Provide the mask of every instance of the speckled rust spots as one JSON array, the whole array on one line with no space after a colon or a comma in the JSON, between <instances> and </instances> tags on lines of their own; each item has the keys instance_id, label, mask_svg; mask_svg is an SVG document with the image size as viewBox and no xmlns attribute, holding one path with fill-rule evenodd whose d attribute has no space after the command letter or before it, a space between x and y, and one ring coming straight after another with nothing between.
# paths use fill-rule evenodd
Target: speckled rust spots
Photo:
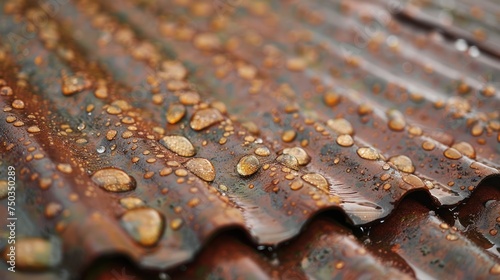
<instances>
[{"instance_id":1,"label":"speckled rust spots","mask_svg":"<svg viewBox=\"0 0 500 280\"><path fill-rule=\"evenodd\" d=\"M216 173L215 168L212 163L208 160L203 158L194 158L189 160L186 164L186 168L194 174L200 178L208 182L210 182L214 180L216 176Z\"/></svg>"},{"instance_id":2,"label":"speckled rust spots","mask_svg":"<svg viewBox=\"0 0 500 280\"><path fill-rule=\"evenodd\" d=\"M25 103L21 100L17 99L12 102L12 107L15 109L24 109L25 107Z\"/></svg>"},{"instance_id":3,"label":"speckled rust spots","mask_svg":"<svg viewBox=\"0 0 500 280\"><path fill-rule=\"evenodd\" d=\"M283 132L282 136L282 140L285 142L291 142L295 139L296 135L296 132L293 130L287 130Z\"/></svg>"},{"instance_id":4,"label":"speckled rust spots","mask_svg":"<svg viewBox=\"0 0 500 280\"><path fill-rule=\"evenodd\" d=\"M354 130L351 123L347 120L343 118L339 118L335 119L332 119L327 121L327 126L332 129L335 133L342 135L343 134L352 135L354 134Z\"/></svg>"},{"instance_id":5,"label":"speckled rust spots","mask_svg":"<svg viewBox=\"0 0 500 280\"><path fill-rule=\"evenodd\" d=\"M166 148L179 155L179 156L188 157L194 156L196 154L196 150L192 144L188 139L183 136L173 135L169 136L167 136L163 137L160 141L160 143L166 147Z\"/></svg>"},{"instance_id":6,"label":"speckled rust spots","mask_svg":"<svg viewBox=\"0 0 500 280\"><path fill-rule=\"evenodd\" d=\"M248 176L252 175L258 171L260 167L260 162L256 156L252 155L248 155L243 157L239 160L239 161L237 165L237 172L242 176Z\"/></svg>"},{"instance_id":7,"label":"speckled rust spots","mask_svg":"<svg viewBox=\"0 0 500 280\"><path fill-rule=\"evenodd\" d=\"M154 246L159 240L162 234L164 226L164 220L162 216L155 210L151 208L137 208L127 211L121 218L121 223L123 227L127 232L135 241L144 246Z\"/></svg>"},{"instance_id":8,"label":"speckled rust spots","mask_svg":"<svg viewBox=\"0 0 500 280\"><path fill-rule=\"evenodd\" d=\"M31 237L29 238L18 238L15 244L16 252L16 269L30 271L41 271L56 267L61 262L62 254L59 247L47 240L35 237ZM6 254L10 251L6 249L3 253L3 258L8 262L10 257Z\"/></svg>"},{"instance_id":9,"label":"speckled rust spots","mask_svg":"<svg viewBox=\"0 0 500 280\"><path fill-rule=\"evenodd\" d=\"M90 178L100 187L107 191L112 192L124 192L134 190L136 187L136 183L135 179L122 170L115 168L106 168L96 171Z\"/></svg>"},{"instance_id":10,"label":"speckled rust spots","mask_svg":"<svg viewBox=\"0 0 500 280\"><path fill-rule=\"evenodd\" d=\"M172 124L176 124L178 122L184 117L186 113L186 109L184 105L180 104L171 104L169 107L167 112L165 116L168 123Z\"/></svg>"},{"instance_id":11,"label":"speckled rust spots","mask_svg":"<svg viewBox=\"0 0 500 280\"><path fill-rule=\"evenodd\" d=\"M371 147L361 147L357 149L357 153L361 158L369 160L379 160L381 157L380 153L375 149Z\"/></svg>"},{"instance_id":12,"label":"speckled rust spots","mask_svg":"<svg viewBox=\"0 0 500 280\"><path fill-rule=\"evenodd\" d=\"M327 180L322 175L315 173L310 173L303 175L301 178L306 182L327 193L329 193L329 184Z\"/></svg>"},{"instance_id":13,"label":"speckled rust spots","mask_svg":"<svg viewBox=\"0 0 500 280\"><path fill-rule=\"evenodd\" d=\"M205 109L201 109L195 112L191 119L190 124L190 126L193 130L198 131L202 130L223 120L224 119L222 115L217 109L211 108L207 108Z\"/></svg>"},{"instance_id":14,"label":"speckled rust spots","mask_svg":"<svg viewBox=\"0 0 500 280\"><path fill-rule=\"evenodd\" d=\"M476 158L476 154L475 150L472 146L472 145L466 142L460 142L452 145L452 148L456 149L458 151L462 154L472 159L474 159Z\"/></svg>"},{"instance_id":15,"label":"speckled rust spots","mask_svg":"<svg viewBox=\"0 0 500 280\"><path fill-rule=\"evenodd\" d=\"M454 148L447 148L443 153L445 157L451 159L456 160L461 158L462 156L462 155L459 151Z\"/></svg>"},{"instance_id":16,"label":"speckled rust spots","mask_svg":"<svg viewBox=\"0 0 500 280\"><path fill-rule=\"evenodd\" d=\"M309 156L305 150L299 147L295 147L291 148L287 148L283 150L283 154L287 154L292 156L296 158L298 162L298 164L302 166L306 165L311 161L311 157Z\"/></svg>"},{"instance_id":17,"label":"speckled rust spots","mask_svg":"<svg viewBox=\"0 0 500 280\"><path fill-rule=\"evenodd\" d=\"M353 145L354 143L354 141L351 135L345 134L343 135L339 135L336 140L336 143L341 146L344 147L349 147Z\"/></svg>"},{"instance_id":18,"label":"speckled rust spots","mask_svg":"<svg viewBox=\"0 0 500 280\"><path fill-rule=\"evenodd\" d=\"M414 167L412 162L410 158L404 155L399 155L397 156L391 157L389 160L389 162L395 165L397 169L403 172L409 173L413 173L415 171L415 167Z\"/></svg>"}]
</instances>

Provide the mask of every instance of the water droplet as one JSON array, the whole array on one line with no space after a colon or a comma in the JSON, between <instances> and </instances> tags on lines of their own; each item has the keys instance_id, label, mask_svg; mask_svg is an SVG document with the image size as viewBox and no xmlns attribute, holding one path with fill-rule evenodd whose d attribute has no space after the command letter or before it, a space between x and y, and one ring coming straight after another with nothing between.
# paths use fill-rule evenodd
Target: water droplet
<instances>
[{"instance_id":1,"label":"water droplet","mask_svg":"<svg viewBox=\"0 0 500 280\"><path fill-rule=\"evenodd\" d=\"M496 263L498 264L494 264L491 268L489 272L490 272L491 274L498 275L500 274L500 264Z\"/></svg>"},{"instance_id":2,"label":"water droplet","mask_svg":"<svg viewBox=\"0 0 500 280\"><path fill-rule=\"evenodd\" d=\"M328 182L322 175L315 173L310 173L302 176L301 178L308 183L327 193L329 193L329 186Z\"/></svg>"},{"instance_id":3,"label":"water droplet","mask_svg":"<svg viewBox=\"0 0 500 280\"><path fill-rule=\"evenodd\" d=\"M51 202L47 204L44 211L45 217L47 217L49 219L56 217L63 209L62 205L57 203Z\"/></svg>"},{"instance_id":4,"label":"water droplet","mask_svg":"<svg viewBox=\"0 0 500 280\"><path fill-rule=\"evenodd\" d=\"M346 134L342 135L339 135L336 140L337 144L344 147L349 147L353 145L354 143L353 139L350 135Z\"/></svg>"},{"instance_id":5,"label":"water droplet","mask_svg":"<svg viewBox=\"0 0 500 280\"><path fill-rule=\"evenodd\" d=\"M456 160L461 158L462 156L462 155L459 151L454 148L447 148L444 152L444 156L450 159L452 159Z\"/></svg>"},{"instance_id":6,"label":"water droplet","mask_svg":"<svg viewBox=\"0 0 500 280\"><path fill-rule=\"evenodd\" d=\"M41 131L39 127L37 126L32 126L28 127L27 131L31 133L37 133Z\"/></svg>"},{"instance_id":7,"label":"water droplet","mask_svg":"<svg viewBox=\"0 0 500 280\"><path fill-rule=\"evenodd\" d=\"M174 172L176 176L180 177L184 177L188 175L188 174L187 170L181 168L181 169L174 170L176 171Z\"/></svg>"},{"instance_id":8,"label":"water droplet","mask_svg":"<svg viewBox=\"0 0 500 280\"><path fill-rule=\"evenodd\" d=\"M293 130L287 130L283 132L282 136L282 140L285 142L290 142L294 140L296 136L296 132Z\"/></svg>"},{"instance_id":9,"label":"water droplet","mask_svg":"<svg viewBox=\"0 0 500 280\"><path fill-rule=\"evenodd\" d=\"M203 33L196 35L193 40L193 43L195 47L199 49L204 51L208 51L215 50L219 48L221 44L217 35L212 33Z\"/></svg>"},{"instance_id":10,"label":"water droplet","mask_svg":"<svg viewBox=\"0 0 500 280\"><path fill-rule=\"evenodd\" d=\"M495 87L491 86L493 85L488 85L486 86L485 86L481 92L484 96L489 97L491 97L495 95L496 91Z\"/></svg>"},{"instance_id":11,"label":"water droplet","mask_svg":"<svg viewBox=\"0 0 500 280\"><path fill-rule=\"evenodd\" d=\"M388 125L391 130L396 131L401 131L405 128L406 124L406 123L405 119L402 113L397 110L393 109L392 109L387 112L387 116L389 119Z\"/></svg>"},{"instance_id":12,"label":"water droplet","mask_svg":"<svg viewBox=\"0 0 500 280\"><path fill-rule=\"evenodd\" d=\"M284 154L279 156L278 156L276 160L278 162L289 168L296 170L298 170L299 163L298 162L297 158L296 158L293 156L288 154Z\"/></svg>"},{"instance_id":13,"label":"water droplet","mask_svg":"<svg viewBox=\"0 0 500 280\"><path fill-rule=\"evenodd\" d=\"M196 154L196 150L192 144L188 139L183 136L173 135L169 136L167 136L163 137L160 141L160 143L166 147L166 148L179 155L179 156L188 157L194 156Z\"/></svg>"},{"instance_id":14,"label":"water droplet","mask_svg":"<svg viewBox=\"0 0 500 280\"><path fill-rule=\"evenodd\" d=\"M101 154L105 152L106 150L107 149L103 146L98 146L96 149L97 153Z\"/></svg>"},{"instance_id":15,"label":"water droplet","mask_svg":"<svg viewBox=\"0 0 500 280\"><path fill-rule=\"evenodd\" d=\"M423 188L425 185L423 181L418 177L412 174L408 174L410 175L403 175L402 178L404 182L411 185L416 188Z\"/></svg>"},{"instance_id":16,"label":"water droplet","mask_svg":"<svg viewBox=\"0 0 500 280\"><path fill-rule=\"evenodd\" d=\"M187 75L187 70L180 61L164 61L162 64L162 71L160 71L158 75L162 78L168 80L172 79L173 80L183 80Z\"/></svg>"},{"instance_id":17,"label":"water droplet","mask_svg":"<svg viewBox=\"0 0 500 280\"><path fill-rule=\"evenodd\" d=\"M86 128L86 124L84 123L80 123L77 127L78 130L81 131L85 129Z\"/></svg>"},{"instance_id":18,"label":"water droplet","mask_svg":"<svg viewBox=\"0 0 500 280\"><path fill-rule=\"evenodd\" d=\"M171 104L169 107L167 112L166 115L167 122L171 124L174 124L180 121L184 116L186 112L186 109L184 105L180 104Z\"/></svg>"},{"instance_id":19,"label":"water droplet","mask_svg":"<svg viewBox=\"0 0 500 280\"><path fill-rule=\"evenodd\" d=\"M179 97L179 100L182 105L194 105L199 103L200 101L200 96L197 92L191 91L185 91L187 92L183 92Z\"/></svg>"},{"instance_id":20,"label":"water droplet","mask_svg":"<svg viewBox=\"0 0 500 280\"><path fill-rule=\"evenodd\" d=\"M212 163L208 160L204 158L194 158L189 160L186 164L186 168L194 174L200 178L206 181L210 182L214 180L216 175L215 169Z\"/></svg>"},{"instance_id":21,"label":"water droplet","mask_svg":"<svg viewBox=\"0 0 500 280\"><path fill-rule=\"evenodd\" d=\"M238 75L242 78L244 79L251 80L255 78L257 74L257 68L252 65L246 64L241 64L237 66Z\"/></svg>"},{"instance_id":22,"label":"water droplet","mask_svg":"<svg viewBox=\"0 0 500 280\"><path fill-rule=\"evenodd\" d=\"M446 239L450 241L454 241L458 240L458 236L454 234L447 234L446 237Z\"/></svg>"},{"instance_id":23,"label":"water droplet","mask_svg":"<svg viewBox=\"0 0 500 280\"><path fill-rule=\"evenodd\" d=\"M365 115L369 114L373 112L373 109L371 105L365 103L358 105L358 114L361 115Z\"/></svg>"},{"instance_id":24,"label":"water droplet","mask_svg":"<svg viewBox=\"0 0 500 280\"><path fill-rule=\"evenodd\" d=\"M170 226L173 230L178 230L183 224L183 220L179 218L176 218L171 221Z\"/></svg>"},{"instance_id":25,"label":"water droplet","mask_svg":"<svg viewBox=\"0 0 500 280\"><path fill-rule=\"evenodd\" d=\"M204 129L210 126L223 120L224 119L221 113L217 110L213 108L205 108L207 109L202 109L195 112L192 118L191 117L190 125L193 130L199 131Z\"/></svg>"},{"instance_id":26,"label":"water droplet","mask_svg":"<svg viewBox=\"0 0 500 280\"><path fill-rule=\"evenodd\" d=\"M471 130L471 135L476 136L476 137L481 135L483 133L484 129L483 125L481 123L477 123L474 125L473 126Z\"/></svg>"},{"instance_id":27,"label":"water droplet","mask_svg":"<svg viewBox=\"0 0 500 280\"><path fill-rule=\"evenodd\" d=\"M121 198L119 201L122 206L128 210L136 208L140 208L146 205L145 204L141 199L140 199L136 197L124 197L126 198Z\"/></svg>"},{"instance_id":28,"label":"water droplet","mask_svg":"<svg viewBox=\"0 0 500 280\"><path fill-rule=\"evenodd\" d=\"M111 105L113 106L109 106L106 108L106 112L111 115L117 115L121 113L122 113L122 109L116 106Z\"/></svg>"},{"instance_id":29,"label":"water droplet","mask_svg":"<svg viewBox=\"0 0 500 280\"><path fill-rule=\"evenodd\" d=\"M265 157L270 155L270 150L266 147L260 147L256 149L254 153L259 156L261 156Z\"/></svg>"},{"instance_id":30,"label":"water droplet","mask_svg":"<svg viewBox=\"0 0 500 280\"><path fill-rule=\"evenodd\" d=\"M457 150L462 154L472 159L475 159L476 157L476 153L472 145L466 142L460 142L452 145L452 149L453 148Z\"/></svg>"},{"instance_id":31,"label":"water droplet","mask_svg":"<svg viewBox=\"0 0 500 280\"><path fill-rule=\"evenodd\" d=\"M338 118L336 119L331 119L327 121L327 125L334 131L338 134L345 134L352 135L354 134L354 130L350 122L347 120L343 118Z\"/></svg>"},{"instance_id":32,"label":"water droplet","mask_svg":"<svg viewBox=\"0 0 500 280\"><path fill-rule=\"evenodd\" d=\"M107 131L106 135L106 139L110 141L114 139L116 137L117 133L117 131L115 130L111 130Z\"/></svg>"},{"instance_id":33,"label":"water droplet","mask_svg":"<svg viewBox=\"0 0 500 280\"><path fill-rule=\"evenodd\" d=\"M57 165L57 169L62 172L68 174L72 172L72 168L70 164L64 164L62 163Z\"/></svg>"},{"instance_id":34,"label":"water droplet","mask_svg":"<svg viewBox=\"0 0 500 280\"><path fill-rule=\"evenodd\" d=\"M127 232L135 241L144 246L152 246L156 244L159 240L162 234L164 226L164 221L161 215L155 210L151 208L135 208L127 211L121 218L121 223L123 227Z\"/></svg>"},{"instance_id":35,"label":"water droplet","mask_svg":"<svg viewBox=\"0 0 500 280\"><path fill-rule=\"evenodd\" d=\"M283 154L286 154L294 156L297 160L299 165L306 165L311 161L311 157L309 156L305 150L299 147L295 147L291 148L286 148L283 150Z\"/></svg>"},{"instance_id":36,"label":"water droplet","mask_svg":"<svg viewBox=\"0 0 500 280\"><path fill-rule=\"evenodd\" d=\"M326 92L323 97L323 99L326 105L332 107L340 103L340 95L336 93L332 92Z\"/></svg>"},{"instance_id":37,"label":"water droplet","mask_svg":"<svg viewBox=\"0 0 500 280\"><path fill-rule=\"evenodd\" d=\"M260 162L256 156L252 155L249 155L242 157L239 161L237 165L237 172L242 176L249 176L257 172L260 167Z\"/></svg>"},{"instance_id":38,"label":"water droplet","mask_svg":"<svg viewBox=\"0 0 500 280\"><path fill-rule=\"evenodd\" d=\"M410 158L404 155L399 155L397 156L391 157L389 160L389 162L395 165L397 169L403 172L409 173L413 173L415 171L415 167L414 167L412 162Z\"/></svg>"},{"instance_id":39,"label":"water droplet","mask_svg":"<svg viewBox=\"0 0 500 280\"><path fill-rule=\"evenodd\" d=\"M297 180L292 181L290 184L290 189L295 191L301 189L303 187L303 183L302 180L297 179Z\"/></svg>"},{"instance_id":40,"label":"water droplet","mask_svg":"<svg viewBox=\"0 0 500 280\"><path fill-rule=\"evenodd\" d=\"M371 147L361 147L357 149L357 153L361 158L369 160L377 160L381 158L381 156L377 150Z\"/></svg>"},{"instance_id":41,"label":"water droplet","mask_svg":"<svg viewBox=\"0 0 500 280\"><path fill-rule=\"evenodd\" d=\"M298 57L294 57L296 58L289 58L286 63L287 68L292 71L301 71L305 69L307 65L307 63L305 59Z\"/></svg>"},{"instance_id":42,"label":"water droplet","mask_svg":"<svg viewBox=\"0 0 500 280\"><path fill-rule=\"evenodd\" d=\"M124 192L134 190L136 187L136 183L135 179L122 170L115 168L105 168L97 171L92 175L91 179L100 187L108 191L113 192Z\"/></svg>"},{"instance_id":43,"label":"water droplet","mask_svg":"<svg viewBox=\"0 0 500 280\"><path fill-rule=\"evenodd\" d=\"M8 182L4 180L0 180L0 200L6 198L8 195Z\"/></svg>"},{"instance_id":44,"label":"water droplet","mask_svg":"<svg viewBox=\"0 0 500 280\"><path fill-rule=\"evenodd\" d=\"M413 126L409 127L408 131L411 135L416 136L421 136L423 133L422 129L420 127L416 126Z\"/></svg>"},{"instance_id":45,"label":"water droplet","mask_svg":"<svg viewBox=\"0 0 500 280\"><path fill-rule=\"evenodd\" d=\"M47 240L35 237L28 238L18 238L16 241L16 269L23 270L44 270L55 267L61 262L62 254L59 247ZM4 251L4 259L8 262L10 257Z\"/></svg>"},{"instance_id":46,"label":"water droplet","mask_svg":"<svg viewBox=\"0 0 500 280\"><path fill-rule=\"evenodd\" d=\"M430 141L424 141L422 144L422 148L427 151L430 151L434 149L435 147L435 143Z\"/></svg>"},{"instance_id":47,"label":"water droplet","mask_svg":"<svg viewBox=\"0 0 500 280\"><path fill-rule=\"evenodd\" d=\"M12 123L16 121L18 119L14 116L10 115L6 117L6 122L8 123Z\"/></svg>"},{"instance_id":48,"label":"water droplet","mask_svg":"<svg viewBox=\"0 0 500 280\"><path fill-rule=\"evenodd\" d=\"M18 99L17 99L12 102L12 107L16 109L24 109L25 107L25 105L23 101Z\"/></svg>"},{"instance_id":49,"label":"water droplet","mask_svg":"<svg viewBox=\"0 0 500 280\"><path fill-rule=\"evenodd\" d=\"M91 86L91 82L88 80L82 75L66 76L68 75L63 74L62 85L62 91L64 95L71 95L82 91L89 88Z\"/></svg>"}]
</instances>

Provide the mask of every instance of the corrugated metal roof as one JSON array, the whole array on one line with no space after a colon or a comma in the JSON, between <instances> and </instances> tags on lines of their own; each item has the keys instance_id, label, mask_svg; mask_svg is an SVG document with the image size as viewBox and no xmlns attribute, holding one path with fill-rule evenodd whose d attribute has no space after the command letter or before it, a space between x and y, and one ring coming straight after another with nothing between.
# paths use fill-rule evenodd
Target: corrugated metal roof
<instances>
[{"instance_id":1,"label":"corrugated metal roof","mask_svg":"<svg viewBox=\"0 0 500 280\"><path fill-rule=\"evenodd\" d=\"M2 181L10 164L16 168L17 204L18 276L44 279L87 276L112 279L128 269L138 277L206 278L216 276L258 278L447 278L493 277L500 272L497 249L498 181L490 180L489 187L476 188L486 177L498 175L500 164L500 122L498 40L497 3L460 1L444 7L425 1L392 2L338 1L311 3L307 1L115 1L111 3L83 0L51 2L7 1L2 4L0 28L1 91ZM125 255L138 267L110 265L100 277L93 273L101 257ZM427 203L403 196L418 190L428 194L432 203ZM1 219L7 222L8 208L2 208ZM4 230L1 246L6 246L8 232ZM30 259L21 250L36 250Z\"/></svg>"}]
</instances>

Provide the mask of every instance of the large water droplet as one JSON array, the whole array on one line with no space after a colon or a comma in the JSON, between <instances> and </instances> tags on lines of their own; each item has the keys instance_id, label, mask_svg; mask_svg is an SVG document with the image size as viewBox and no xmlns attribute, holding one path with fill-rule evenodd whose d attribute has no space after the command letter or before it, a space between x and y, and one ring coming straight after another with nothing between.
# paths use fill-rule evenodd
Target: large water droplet
<instances>
[{"instance_id":1,"label":"large water droplet","mask_svg":"<svg viewBox=\"0 0 500 280\"><path fill-rule=\"evenodd\" d=\"M162 234L164 226L164 221L161 215L155 210L151 208L135 208L137 209L128 210L121 218L121 223L123 227L132 238L140 244L144 246L152 246L156 244L160 238Z\"/></svg>"},{"instance_id":2,"label":"large water droplet","mask_svg":"<svg viewBox=\"0 0 500 280\"><path fill-rule=\"evenodd\" d=\"M181 104L174 104L170 105L166 114L167 123L174 124L180 121L184 116L186 112L186 108Z\"/></svg>"},{"instance_id":3,"label":"large water droplet","mask_svg":"<svg viewBox=\"0 0 500 280\"><path fill-rule=\"evenodd\" d=\"M184 136L172 135L170 136L166 136L161 139L160 142L163 145L168 149L177 154L184 157L190 157L195 155L196 151L194 147L190 141L186 138Z\"/></svg>"},{"instance_id":4,"label":"large water droplet","mask_svg":"<svg viewBox=\"0 0 500 280\"><path fill-rule=\"evenodd\" d=\"M397 156L391 157L389 160L389 162L395 165L397 169L403 172L409 173L413 173L415 171L415 167L414 167L412 162L410 158L404 155L399 155Z\"/></svg>"},{"instance_id":5,"label":"large water droplet","mask_svg":"<svg viewBox=\"0 0 500 280\"><path fill-rule=\"evenodd\" d=\"M475 150L472 146L472 145L466 142L460 142L452 145L452 149L453 148L457 150L462 154L472 159L474 159L476 158L476 154Z\"/></svg>"},{"instance_id":6,"label":"large water droplet","mask_svg":"<svg viewBox=\"0 0 500 280\"><path fill-rule=\"evenodd\" d=\"M260 167L260 163L258 159L258 158L253 155L248 155L243 157L239 160L239 161L237 165L237 172L242 176L249 176L257 172Z\"/></svg>"},{"instance_id":7,"label":"large water droplet","mask_svg":"<svg viewBox=\"0 0 500 280\"><path fill-rule=\"evenodd\" d=\"M308 183L327 193L329 193L329 185L327 180L322 175L315 173L310 173L302 176L301 178Z\"/></svg>"},{"instance_id":8,"label":"large water droplet","mask_svg":"<svg viewBox=\"0 0 500 280\"><path fill-rule=\"evenodd\" d=\"M331 119L327 121L327 125L334 131L338 134L345 134L352 135L354 134L354 130L350 122L347 120L343 118L338 118L336 119Z\"/></svg>"},{"instance_id":9,"label":"large water droplet","mask_svg":"<svg viewBox=\"0 0 500 280\"><path fill-rule=\"evenodd\" d=\"M377 150L371 147L362 147L357 149L357 153L361 158L371 160L377 160L381 158L381 156Z\"/></svg>"},{"instance_id":10,"label":"large water droplet","mask_svg":"<svg viewBox=\"0 0 500 280\"><path fill-rule=\"evenodd\" d=\"M216 175L215 169L212 163L208 160L204 158L194 158L189 160L186 164L186 168L194 174L200 178L206 181L210 182L214 180Z\"/></svg>"},{"instance_id":11,"label":"large water droplet","mask_svg":"<svg viewBox=\"0 0 500 280\"><path fill-rule=\"evenodd\" d=\"M447 148L444 152L444 156L450 159L455 159L453 160L459 159L463 156L462 155L459 151L454 148Z\"/></svg>"},{"instance_id":12,"label":"large water droplet","mask_svg":"<svg viewBox=\"0 0 500 280\"><path fill-rule=\"evenodd\" d=\"M286 148L283 150L283 154L286 154L294 156L297 160L299 165L306 165L311 161L311 157L309 156L305 150L299 147L295 147L291 148Z\"/></svg>"},{"instance_id":13,"label":"large water droplet","mask_svg":"<svg viewBox=\"0 0 500 280\"><path fill-rule=\"evenodd\" d=\"M134 190L136 187L136 182L134 178L130 176L122 170L115 168L105 168L100 170L99 170L94 173L91 178L98 186L108 191L113 192L122 192Z\"/></svg>"},{"instance_id":14,"label":"large water droplet","mask_svg":"<svg viewBox=\"0 0 500 280\"><path fill-rule=\"evenodd\" d=\"M342 135L339 135L336 140L337 144L344 147L349 147L353 145L354 144L354 140L353 139L350 135L346 134Z\"/></svg>"},{"instance_id":15,"label":"large water droplet","mask_svg":"<svg viewBox=\"0 0 500 280\"><path fill-rule=\"evenodd\" d=\"M285 154L278 156L279 157L275 160L278 162L289 168L296 170L298 170L299 163L298 162L297 158L296 158L292 155L286 154Z\"/></svg>"},{"instance_id":16,"label":"large water droplet","mask_svg":"<svg viewBox=\"0 0 500 280\"><path fill-rule=\"evenodd\" d=\"M192 118L191 117L190 125L192 129L197 131L202 130L210 126L223 120L224 119L221 113L217 110L213 108L205 108L207 109L202 109L195 112Z\"/></svg>"}]
</instances>

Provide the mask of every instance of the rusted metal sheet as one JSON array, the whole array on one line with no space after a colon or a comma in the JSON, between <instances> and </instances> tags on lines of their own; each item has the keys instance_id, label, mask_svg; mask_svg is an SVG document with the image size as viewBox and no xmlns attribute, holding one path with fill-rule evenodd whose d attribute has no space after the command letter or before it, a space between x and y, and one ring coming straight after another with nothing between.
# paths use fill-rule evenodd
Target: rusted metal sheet
<instances>
[{"instance_id":1,"label":"rusted metal sheet","mask_svg":"<svg viewBox=\"0 0 500 280\"><path fill-rule=\"evenodd\" d=\"M17 169L18 214L24 217L19 223L20 246L39 248L40 257L27 261L22 270L38 270L40 277L77 277L103 255L121 253L140 266L135 270L167 270L174 278L219 277L231 278L241 274L258 278L378 278L388 274L398 278L445 277L445 273L408 253L417 245L404 241L407 225L395 215L373 229L384 232L384 226L395 224L392 235L374 234L386 248L402 243L390 256L377 254L353 236L351 230L380 221L396 211L400 215L416 215L413 229L421 239L441 238L435 226L440 218L430 217L418 203L398 205L404 196L418 190L428 193L434 202L431 207L455 206L468 199L483 179L498 176L500 164L500 104L497 81L500 74L500 63L491 48L498 33L492 19L484 20L492 39L484 43L446 38L419 25L420 19L405 9L391 10L383 3L340 1L312 3L308 1L217 2L203 1L109 1L82 0L39 3L28 1L8 1L2 4L0 35L1 130L2 172L12 165ZM498 259L468 239L472 235L465 231L455 239L465 247L459 254L470 254L470 263L485 265L491 269L469 269L459 277L496 274ZM475 233L499 244L483 232L496 228L497 203L493 199L477 219ZM347 225L322 220L306 225L315 214L332 208L346 215ZM208 241L227 228L241 228L251 239L242 241L232 236ZM272 258L249 245L275 246L291 239L290 244L279 248ZM432 255L436 260L448 255L452 245L434 240L427 245L442 248L444 255ZM420 12L431 16L437 7L428 3ZM196 261L183 271L178 267L194 258L201 249ZM235 249L241 256L222 263ZM447 37L462 34L445 27ZM384 267L388 259L398 260L388 268ZM10 213L1 209L4 222ZM483 21L476 17L470 25Z\"/></svg>"}]
</instances>

